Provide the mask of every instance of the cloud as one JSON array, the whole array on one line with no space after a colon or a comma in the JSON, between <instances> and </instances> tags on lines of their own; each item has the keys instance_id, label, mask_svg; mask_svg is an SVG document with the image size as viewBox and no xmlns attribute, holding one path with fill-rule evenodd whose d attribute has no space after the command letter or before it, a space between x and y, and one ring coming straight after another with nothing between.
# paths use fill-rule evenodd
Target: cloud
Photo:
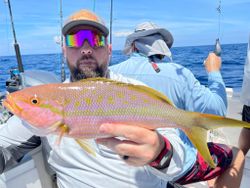
<instances>
[{"instance_id":1,"label":"cloud","mask_svg":"<svg viewBox=\"0 0 250 188\"><path fill-rule=\"evenodd\" d=\"M114 36L117 37L125 37L132 33L131 31L116 31L115 33L114 31Z\"/></svg>"}]
</instances>

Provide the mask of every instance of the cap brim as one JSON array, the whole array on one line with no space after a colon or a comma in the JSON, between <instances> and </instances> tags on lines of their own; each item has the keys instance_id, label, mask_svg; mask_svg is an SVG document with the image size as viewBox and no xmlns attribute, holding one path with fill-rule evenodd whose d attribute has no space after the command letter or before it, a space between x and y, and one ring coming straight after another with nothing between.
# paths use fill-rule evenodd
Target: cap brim
<instances>
[{"instance_id":1,"label":"cap brim","mask_svg":"<svg viewBox=\"0 0 250 188\"><path fill-rule=\"evenodd\" d=\"M126 45L131 45L134 41L142 37L147 36L154 34L160 33L158 34L162 35L163 39L166 43L169 48L171 48L174 40L172 34L167 30L163 28L159 28L157 29L153 29L142 31L136 32L129 35L128 34L127 41L129 43L131 43Z\"/></svg>"},{"instance_id":2,"label":"cap brim","mask_svg":"<svg viewBox=\"0 0 250 188\"><path fill-rule=\"evenodd\" d=\"M63 35L67 34L67 32L71 29L76 26L83 25L93 26L94 27L101 31L106 36L108 36L109 32L108 28L103 25L96 22L91 21L87 20L76 20L65 24L62 29L62 31Z\"/></svg>"}]
</instances>

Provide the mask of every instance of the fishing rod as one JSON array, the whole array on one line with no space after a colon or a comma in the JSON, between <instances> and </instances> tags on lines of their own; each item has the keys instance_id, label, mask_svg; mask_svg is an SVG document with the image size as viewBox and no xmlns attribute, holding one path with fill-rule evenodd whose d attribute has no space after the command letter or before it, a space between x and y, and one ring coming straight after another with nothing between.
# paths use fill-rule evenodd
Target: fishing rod
<instances>
[{"instance_id":1,"label":"fishing rod","mask_svg":"<svg viewBox=\"0 0 250 188\"><path fill-rule=\"evenodd\" d=\"M66 78L65 67L65 63L63 53L62 51L61 56L61 81L64 82ZM59 26L62 28L60 28L62 32L63 22L63 17L62 4L62 0L60 0L60 23L61 25ZM63 35L61 31L60 40L61 49L63 49Z\"/></svg>"},{"instance_id":2,"label":"fishing rod","mask_svg":"<svg viewBox=\"0 0 250 188\"><path fill-rule=\"evenodd\" d=\"M111 0L110 3L110 45L112 45L112 29L113 15L113 0Z\"/></svg>"},{"instance_id":3,"label":"fishing rod","mask_svg":"<svg viewBox=\"0 0 250 188\"><path fill-rule=\"evenodd\" d=\"M20 52L19 44L17 43L16 34L14 26L14 23L12 13L11 7L10 0L5 0L5 3L9 4L8 5L9 12L11 21L11 26L14 39L14 47L17 60L18 65L18 69L20 73L23 72L24 72L23 63L22 65L22 60Z\"/></svg>"},{"instance_id":4,"label":"fishing rod","mask_svg":"<svg viewBox=\"0 0 250 188\"><path fill-rule=\"evenodd\" d=\"M217 10L218 16L218 38L216 40L214 53L218 56L221 56L221 53L222 51L219 38L220 38L221 21L221 0L219 0L219 4L216 10Z\"/></svg>"}]
</instances>

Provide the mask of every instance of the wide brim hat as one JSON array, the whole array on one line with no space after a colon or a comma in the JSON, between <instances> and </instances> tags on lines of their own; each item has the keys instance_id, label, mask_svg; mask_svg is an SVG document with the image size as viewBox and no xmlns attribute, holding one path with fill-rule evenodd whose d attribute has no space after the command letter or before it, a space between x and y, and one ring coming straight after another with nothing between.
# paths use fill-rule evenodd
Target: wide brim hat
<instances>
[{"instance_id":1,"label":"wide brim hat","mask_svg":"<svg viewBox=\"0 0 250 188\"><path fill-rule=\"evenodd\" d=\"M67 34L69 30L77 26L81 25L85 25L92 26L96 28L102 32L106 36L108 36L109 32L108 28L106 26L104 21L98 16L94 13L88 10L81 10L72 14L65 22L63 26L62 31L63 35Z\"/></svg>"},{"instance_id":2,"label":"wide brim hat","mask_svg":"<svg viewBox=\"0 0 250 188\"><path fill-rule=\"evenodd\" d=\"M155 34L160 34L166 43L169 49L170 48L171 48L173 44L174 40L172 35L167 29L158 27L157 25L151 22L145 22L138 25L133 33L127 36L125 44L124 51L125 53L129 51L130 51L131 47L133 42L142 37L143 37Z\"/></svg>"}]
</instances>

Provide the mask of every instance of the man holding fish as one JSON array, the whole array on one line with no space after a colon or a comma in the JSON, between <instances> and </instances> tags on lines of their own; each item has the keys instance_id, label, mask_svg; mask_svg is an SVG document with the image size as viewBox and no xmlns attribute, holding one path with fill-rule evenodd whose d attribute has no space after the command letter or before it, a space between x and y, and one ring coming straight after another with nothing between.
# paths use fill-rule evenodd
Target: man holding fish
<instances>
[{"instance_id":1,"label":"man holding fish","mask_svg":"<svg viewBox=\"0 0 250 188\"><path fill-rule=\"evenodd\" d=\"M132 187L137 188L166 187L169 181L180 179L195 166L193 161L188 160L187 155L196 155L196 149L192 148L194 152L188 150L180 136L177 128L182 128L201 153L202 163L208 162L216 171L215 175L222 173L226 168L221 166L220 161L214 161L211 157L206 144L206 131L213 128L212 126L216 123L218 127L227 125L232 126L250 126L246 123L215 116L183 111L175 108L165 96L137 81L114 74L107 69L111 52L111 46L107 43L108 30L101 18L88 10L80 10L72 15L65 23L62 31L65 38L64 52L71 75L70 79L65 84L51 84L28 88L18 92L10 94L3 104L15 114L0 131L1 156L2 156L1 172L17 162L29 151L40 145L40 138L46 149L49 164L56 171L58 187ZM228 162L221 165L229 166L232 159L232 151L228 150ZM97 138L96 143L92 138ZM34 133L40 137L34 136Z\"/></svg>"}]
</instances>

